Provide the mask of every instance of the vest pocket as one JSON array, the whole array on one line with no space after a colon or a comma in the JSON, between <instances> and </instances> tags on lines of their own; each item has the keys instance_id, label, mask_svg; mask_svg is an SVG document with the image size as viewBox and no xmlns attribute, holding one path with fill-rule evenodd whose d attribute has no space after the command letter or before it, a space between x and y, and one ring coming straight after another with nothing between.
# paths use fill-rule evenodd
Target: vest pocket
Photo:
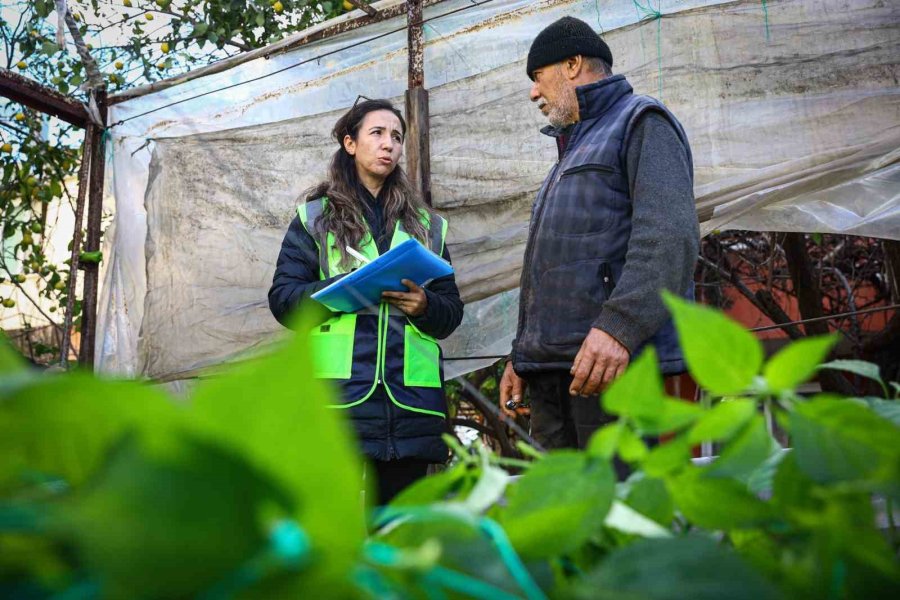
<instances>
[{"instance_id":1,"label":"vest pocket","mask_svg":"<svg viewBox=\"0 0 900 600\"><path fill-rule=\"evenodd\" d=\"M404 386L440 388L442 384L440 373L440 348L433 338L421 332L412 325L406 324L404 334Z\"/></svg>"},{"instance_id":2,"label":"vest pocket","mask_svg":"<svg viewBox=\"0 0 900 600\"><path fill-rule=\"evenodd\" d=\"M344 313L329 320L313 329L310 334L311 346L313 353L314 376L318 378L337 379L349 379L352 372L355 330L357 314Z\"/></svg>"}]
</instances>

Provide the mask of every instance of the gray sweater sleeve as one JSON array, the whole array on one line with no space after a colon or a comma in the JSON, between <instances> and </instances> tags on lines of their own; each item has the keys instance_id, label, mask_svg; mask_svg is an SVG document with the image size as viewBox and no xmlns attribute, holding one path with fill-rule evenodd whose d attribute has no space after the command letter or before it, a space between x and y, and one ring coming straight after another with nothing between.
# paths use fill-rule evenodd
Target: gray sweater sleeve
<instances>
[{"instance_id":1,"label":"gray sweater sleeve","mask_svg":"<svg viewBox=\"0 0 900 600\"><path fill-rule=\"evenodd\" d=\"M699 229L694 200L692 178L687 152L672 124L659 112L647 112L636 124L626 150L626 166L633 206L633 223L623 272L593 325L614 337L632 353L665 323L668 313L660 297L661 290L666 289L681 294L692 281L695 263L699 248Z\"/></svg>"}]
</instances>

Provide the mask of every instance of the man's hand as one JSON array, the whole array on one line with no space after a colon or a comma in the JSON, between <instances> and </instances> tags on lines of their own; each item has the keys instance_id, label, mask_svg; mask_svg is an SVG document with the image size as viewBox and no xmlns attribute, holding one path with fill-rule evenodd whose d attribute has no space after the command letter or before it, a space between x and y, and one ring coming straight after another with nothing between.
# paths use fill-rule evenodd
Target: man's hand
<instances>
[{"instance_id":1,"label":"man's hand","mask_svg":"<svg viewBox=\"0 0 900 600\"><path fill-rule=\"evenodd\" d=\"M574 377L569 390L571 395L589 396L598 393L601 388L611 382L623 373L629 362L630 356L628 350L614 338L600 329L592 328L583 343L575 359L570 372Z\"/></svg>"},{"instance_id":2,"label":"man's hand","mask_svg":"<svg viewBox=\"0 0 900 600\"><path fill-rule=\"evenodd\" d=\"M407 292L400 292L386 291L382 293L382 299L386 302L397 307L408 316L413 317L420 316L425 313L427 306L427 297L423 289L412 281L404 278L401 282L411 291Z\"/></svg>"},{"instance_id":3,"label":"man's hand","mask_svg":"<svg viewBox=\"0 0 900 600\"><path fill-rule=\"evenodd\" d=\"M511 361L506 364L504 372L501 378L499 388L500 392L499 407L503 414L514 420L517 414L527 414L531 411L526 407L520 407L518 406L514 409L507 409L506 403L511 400L517 403L521 403L523 399L525 388L525 381L516 374Z\"/></svg>"}]
</instances>

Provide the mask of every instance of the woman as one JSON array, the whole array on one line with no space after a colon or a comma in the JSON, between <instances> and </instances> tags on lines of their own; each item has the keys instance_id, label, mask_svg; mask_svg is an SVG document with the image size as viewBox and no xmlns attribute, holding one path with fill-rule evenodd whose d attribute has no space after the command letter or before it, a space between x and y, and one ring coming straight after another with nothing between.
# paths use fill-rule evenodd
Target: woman
<instances>
[{"instance_id":1,"label":"woman","mask_svg":"<svg viewBox=\"0 0 900 600\"><path fill-rule=\"evenodd\" d=\"M311 332L317 376L337 381L342 391L342 402L336 407L348 411L366 453L376 466L380 503L387 503L397 492L425 474L428 463L446 461L448 451L440 436L446 431L446 403L443 390L440 350L435 341L452 334L462 319L463 306L453 275L432 281L426 290L405 279L408 292L384 292L381 304L352 314L338 313ZM339 146L331 161L327 179L308 192L284 239L269 296L270 311L283 324L296 304L361 265L347 247L371 259L412 237L450 261L445 243L446 221L432 212L422 201L399 166L407 126L400 112L387 100L367 100L357 104L338 120L331 134Z\"/></svg>"}]
</instances>

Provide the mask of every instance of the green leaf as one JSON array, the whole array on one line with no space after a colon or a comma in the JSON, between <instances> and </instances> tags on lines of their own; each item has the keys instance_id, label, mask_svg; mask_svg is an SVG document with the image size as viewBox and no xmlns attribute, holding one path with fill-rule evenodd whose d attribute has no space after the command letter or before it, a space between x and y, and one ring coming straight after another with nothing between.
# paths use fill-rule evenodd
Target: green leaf
<instances>
[{"instance_id":1,"label":"green leaf","mask_svg":"<svg viewBox=\"0 0 900 600\"><path fill-rule=\"evenodd\" d=\"M774 484L774 479L779 466L789 453L790 449L781 448L772 453L760 466L751 473L747 483L749 490L756 495L771 494Z\"/></svg>"},{"instance_id":2,"label":"green leaf","mask_svg":"<svg viewBox=\"0 0 900 600\"><path fill-rule=\"evenodd\" d=\"M60 47L54 43L49 41L42 42L41 51L42 53L48 56L58 53L60 51Z\"/></svg>"},{"instance_id":3,"label":"green leaf","mask_svg":"<svg viewBox=\"0 0 900 600\"><path fill-rule=\"evenodd\" d=\"M647 600L723 600L765 600L781 598L779 591L729 549L709 539L700 537L679 537L681 538L642 540L615 551L593 571L589 573L575 586L572 598L588 600L636 599Z\"/></svg>"},{"instance_id":4,"label":"green leaf","mask_svg":"<svg viewBox=\"0 0 900 600\"><path fill-rule=\"evenodd\" d=\"M621 434L625 425L620 422L614 422L604 426L592 434L586 449L587 454L593 457L605 459L611 459L617 451Z\"/></svg>"},{"instance_id":5,"label":"green leaf","mask_svg":"<svg viewBox=\"0 0 900 600\"><path fill-rule=\"evenodd\" d=\"M447 496L458 489L467 477L467 466L459 465L446 471L422 478L403 490L391 501L390 506L395 507L418 506L441 502L447 499Z\"/></svg>"},{"instance_id":6,"label":"green leaf","mask_svg":"<svg viewBox=\"0 0 900 600\"><path fill-rule=\"evenodd\" d=\"M292 508L286 495L238 457L212 444L186 442L167 452L159 452L131 439L113 453L109 462L81 493L69 496L50 508L50 528L62 539L70 540L83 564L105 585L104 593L111 597L129 597L137 590L146 598L171 598L194 597L224 579L267 546L267 523L260 523L259 516L264 507L276 514L289 515Z\"/></svg>"},{"instance_id":7,"label":"green leaf","mask_svg":"<svg viewBox=\"0 0 900 600\"><path fill-rule=\"evenodd\" d=\"M664 301L672 313L689 370L699 384L714 394L723 395L740 392L749 387L754 378L759 372L763 362L762 347L756 338L739 324L715 310L691 303L668 292L663 292Z\"/></svg>"},{"instance_id":8,"label":"green leaf","mask_svg":"<svg viewBox=\"0 0 900 600\"><path fill-rule=\"evenodd\" d=\"M262 13L258 13L255 18L256 25L261 27L265 25L265 15Z\"/></svg>"},{"instance_id":9,"label":"green leaf","mask_svg":"<svg viewBox=\"0 0 900 600\"><path fill-rule=\"evenodd\" d=\"M557 451L549 454L542 460L534 464L508 492L509 503L499 514L499 519L516 549L525 557L551 557L574 550L600 529L613 500L615 481L613 470L608 462L590 458L583 454L572 451Z\"/></svg>"},{"instance_id":10,"label":"green leaf","mask_svg":"<svg viewBox=\"0 0 900 600\"><path fill-rule=\"evenodd\" d=\"M721 454L706 470L708 477L729 477L746 483L750 476L771 454L774 448L774 443L767 430L764 418L760 415L754 415L751 420L738 435L725 446Z\"/></svg>"},{"instance_id":11,"label":"green leaf","mask_svg":"<svg viewBox=\"0 0 900 600\"><path fill-rule=\"evenodd\" d=\"M770 507L749 492L745 486L735 480L707 477L701 469L689 469L679 476L667 480L667 487L677 507L687 519L698 526L710 529L729 529L754 527L768 522L773 516Z\"/></svg>"},{"instance_id":12,"label":"green leaf","mask_svg":"<svg viewBox=\"0 0 900 600\"><path fill-rule=\"evenodd\" d=\"M791 416L791 432L797 464L801 470L816 482L825 483L862 481L867 479L878 480L891 477L897 462L900 458L900 429L857 400L815 399L797 406Z\"/></svg>"},{"instance_id":13,"label":"green leaf","mask_svg":"<svg viewBox=\"0 0 900 600\"><path fill-rule=\"evenodd\" d=\"M838 339L836 334L802 339L791 343L771 358L764 368L763 375L770 391L789 391L808 380L815 372L817 367L826 357Z\"/></svg>"},{"instance_id":14,"label":"green leaf","mask_svg":"<svg viewBox=\"0 0 900 600\"><path fill-rule=\"evenodd\" d=\"M299 314L292 328L299 332L280 349L270 355L243 363L222 376L203 380L195 389L192 400L192 432L204 439L232 450L290 494L297 507L295 518L308 533L319 553L313 572L306 581L308 588L323 589L330 585L347 586L346 575L361 544L365 525L361 503L362 473L355 442L344 412L328 408L336 394L328 382L314 377L307 333L320 319L320 314L307 305Z\"/></svg>"},{"instance_id":15,"label":"green leaf","mask_svg":"<svg viewBox=\"0 0 900 600\"><path fill-rule=\"evenodd\" d=\"M612 507L604 522L606 526L622 532L648 538L663 538L672 536L671 531L667 528L646 517L616 499L613 503Z\"/></svg>"},{"instance_id":16,"label":"green leaf","mask_svg":"<svg viewBox=\"0 0 900 600\"><path fill-rule=\"evenodd\" d=\"M892 400L885 400L878 398L866 398L870 408L877 414L892 423L896 426L900 427L900 401Z\"/></svg>"},{"instance_id":17,"label":"green leaf","mask_svg":"<svg viewBox=\"0 0 900 600\"><path fill-rule=\"evenodd\" d=\"M684 468L690 464L691 454L691 445L686 436L682 435L665 442L652 449L643 462L642 467L647 475L653 477L662 477Z\"/></svg>"},{"instance_id":18,"label":"green leaf","mask_svg":"<svg viewBox=\"0 0 900 600\"><path fill-rule=\"evenodd\" d=\"M674 517L674 506L671 498L662 479L648 477L644 477L632 483L626 499L627 504L640 513L664 526L670 526Z\"/></svg>"},{"instance_id":19,"label":"green leaf","mask_svg":"<svg viewBox=\"0 0 900 600\"><path fill-rule=\"evenodd\" d=\"M656 435L680 430L692 424L707 412L696 403L670 398L665 398L662 403L656 416L652 417L636 417L636 424L643 435Z\"/></svg>"},{"instance_id":20,"label":"green leaf","mask_svg":"<svg viewBox=\"0 0 900 600\"><path fill-rule=\"evenodd\" d=\"M611 414L634 418L653 418L657 417L661 409L665 395L654 347L648 347L628 368L623 375L614 381L606 391L602 394L601 399L604 409Z\"/></svg>"},{"instance_id":21,"label":"green leaf","mask_svg":"<svg viewBox=\"0 0 900 600\"><path fill-rule=\"evenodd\" d=\"M202 23L197 23L194 27L192 34L195 37L201 37L205 35L209 28L209 24L200 22Z\"/></svg>"},{"instance_id":22,"label":"green leaf","mask_svg":"<svg viewBox=\"0 0 900 600\"><path fill-rule=\"evenodd\" d=\"M859 360L834 360L819 366L819 369L827 369L838 370L855 374L867 378L871 379L884 385L880 375L880 369L878 365L870 362Z\"/></svg>"},{"instance_id":23,"label":"green leaf","mask_svg":"<svg viewBox=\"0 0 900 600\"><path fill-rule=\"evenodd\" d=\"M688 433L689 442L696 444L707 441L726 441L740 431L753 416L757 414L756 401L743 399L727 399L720 402L702 416Z\"/></svg>"},{"instance_id":24,"label":"green leaf","mask_svg":"<svg viewBox=\"0 0 900 600\"><path fill-rule=\"evenodd\" d=\"M0 331L0 375L5 377L13 374L26 371L27 367L24 359L12 346L8 340L4 332Z\"/></svg>"},{"instance_id":25,"label":"green leaf","mask_svg":"<svg viewBox=\"0 0 900 600\"><path fill-rule=\"evenodd\" d=\"M620 434L618 452L623 460L630 463L640 462L647 456L649 451L645 442L631 429L624 427Z\"/></svg>"},{"instance_id":26,"label":"green leaf","mask_svg":"<svg viewBox=\"0 0 900 600\"><path fill-rule=\"evenodd\" d=\"M68 374L46 375L21 389L14 390L0 404L0 457L0 485L16 481L24 470L61 478L72 486L79 487L103 462L107 454L126 434L139 431L150 432L172 429L179 415L176 406L160 391L140 383L97 379L86 373L77 372Z\"/></svg>"}]
</instances>

